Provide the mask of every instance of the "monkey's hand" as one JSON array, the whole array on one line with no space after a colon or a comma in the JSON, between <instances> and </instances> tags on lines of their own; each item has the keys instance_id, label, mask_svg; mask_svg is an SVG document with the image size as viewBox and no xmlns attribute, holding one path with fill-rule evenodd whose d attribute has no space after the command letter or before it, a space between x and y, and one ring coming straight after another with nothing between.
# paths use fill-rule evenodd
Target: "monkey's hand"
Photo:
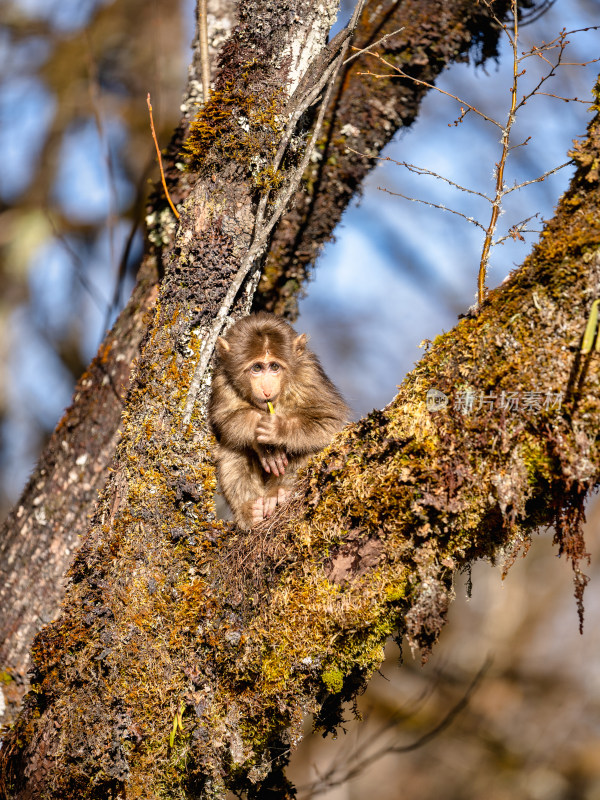
<instances>
[{"instance_id":1,"label":"monkey's hand","mask_svg":"<svg viewBox=\"0 0 600 800\"><path fill-rule=\"evenodd\" d=\"M271 414L267 415L263 414L256 423L255 433L257 442L262 445L268 445L280 447L283 433L284 420L275 414Z\"/></svg>"},{"instance_id":2,"label":"monkey's hand","mask_svg":"<svg viewBox=\"0 0 600 800\"><path fill-rule=\"evenodd\" d=\"M262 468L268 473L272 473L276 476L283 476L288 463L287 456L283 450L267 446L265 447L257 445L255 449L259 458Z\"/></svg>"}]
</instances>

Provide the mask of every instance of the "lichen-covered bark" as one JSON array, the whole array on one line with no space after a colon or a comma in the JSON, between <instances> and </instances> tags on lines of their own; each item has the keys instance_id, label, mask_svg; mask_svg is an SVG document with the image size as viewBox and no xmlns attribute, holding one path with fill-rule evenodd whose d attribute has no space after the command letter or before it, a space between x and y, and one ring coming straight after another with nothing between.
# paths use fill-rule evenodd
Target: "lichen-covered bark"
<instances>
[{"instance_id":1,"label":"lichen-covered bark","mask_svg":"<svg viewBox=\"0 0 600 800\"><path fill-rule=\"evenodd\" d=\"M119 437L119 425L132 364L139 355L140 346L158 291L159 276L170 261L174 220L160 186L150 199L147 209L150 243L139 272L137 285L121 315L100 346L98 354L76 385L71 403L42 453L34 471L15 507L0 527L0 661L0 725L11 723L28 686L29 652L33 638L42 625L57 616L64 595L66 571L89 525L99 491L103 488ZM190 175L177 168L183 139L201 93L196 58L192 65L181 125L173 137L166 161L170 192L179 202L190 193ZM237 5L234 0L209 0L210 50L213 76L216 71L216 57L219 48L228 37L235 22Z\"/></svg>"},{"instance_id":2,"label":"lichen-covered bark","mask_svg":"<svg viewBox=\"0 0 600 800\"><path fill-rule=\"evenodd\" d=\"M180 658L186 651L193 670L196 631L185 617L199 602L197 576L203 568L189 549L220 527L211 525L214 479L202 413L206 385L201 391L190 425L183 422L189 390L201 349L229 287L253 241L262 185L256 181L261 168L256 149L284 130L289 99L309 63L323 47L337 9L335 3L314 5L308 0L280 4L261 0L243 6L238 26L229 40L211 100L199 114L193 155L199 176L183 205L172 252L130 387L114 464L74 569L62 616L40 634L33 648L34 674L41 667L21 720L3 744L2 794L21 797L127 797L193 796L202 786L207 794L219 795L225 779L220 761L207 754L206 763L193 763L175 747L177 723L170 743L173 720L183 713L182 692L186 692ZM238 313L248 306L258 273L255 264L237 299ZM246 162L241 151L223 149L237 126L248 147ZM213 124L218 126L218 135L202 141L202 130ZM247 117L249 97L264 115ZM157 237L165 227L158 224L150 232ZM45 686L38 695L38 677ZM294 153L286 162L294 167Z\"/></svg>"},{"instance_id":3,"label":"lichen-covered bark","mask_svg":"<svg viewBox=\"0 0 600 800\"><path fill-rule=\"evenodd\" d=\"M61 427L52 438L15 509L0 530L0 606L9 609L0 620L0 671L6 708L0 721L9 722L27 685L28 653L32 638L42 623L54 617L64 594L63 575L87 525L114 453L122 404L114 401L128 384L131 363L137 355L146 323L143 313L134 313L154 302L155 277L144 277L122 316L135 322L135 330L116 327L117 345L113 333L103 343L96 363L103 363L105 372L96 373L93 364L82 380L93 380L85 392L77 391ZM329 123L321 143L322 156L311 168L290 209L277 228L255 305L291 315L295 315L296 297L323 242L332 235L333 228L367 172L369 162L345 150L347 144L364 153L378 153L398 127L412 124L424 91L415 84L396 81L373 81L358 74L364 67L364 59L358 59L340 81L328 110ZM385 41L386 55L411 65L416 76L431 81L450 60L464 58L469 47L476 47L478 61L494 55L498 35L484 6L457 0L441 4L435 0L406 0L402 2L368 3L355 42L360 48L404 24L404 32ZM184 202L193 187L192 175L180 171L181 148L200 97L199 55L196 47L180 126L169 146L165 162L169 190L176 204ZM151 263L169 264L174 224L161 190L152 199L148 217L150 239L156 249ZM236 21L237 2L208 0L212 74L216 75L217 55ZM37 487L43 484L49 496L62 489L51 504L45 503ZM76 484L70 485L65 477L73 473L74 458L79 458ZM115 377L116 395L104 379L105 373ZM503 15L507 2L496 2L495 11ZM34 500L44 508L44 513L32 505Z\"/></svg>"},{"instance_id":4,"label":"lichen-covered bark","mask_svg":"<svg viewBox=\"0 0 600 800\"><path fill-rule=\"evenodd\" d=\"M410 126L416 118L426 88L410 80L390 79L376 80L366 74L375 62L366 54L352 61L340 76L326 115L327 127L321 138L318 154L306 172L303 189L297 193L292 208L278 228L271 247L255 300L255 310L264 309L296 318L299 293L304 286L323 244L328 241L348 204L360 189L361 184L375 162L363 156L377 156L399 129ZM431 84L450 63L467 59L470 50L477 64L495 56L500 30L493 17L503 18L510 6L509 0L497 0L489 5L468 0L387 0L367 4L353 42L354 47L361 50L402 27L402 31L388 38L373 51L383 54L388 62L399 65L408 75Z\"/></svg>"},{"instance_id":5,"label":"lichen-covered bark","mask_svg":"<svg viewBox=\"0 0 600 800\"><path fill-rule=\"evenodd\" d=\"M437 339L388 407L347 428L307 470L295 499L261 529L242 534L210 519L211 466L204 458L201 428L181 429L181 407L198 347L196 337L187 335L186 312L196 301L185 265L167 280L138 369L118 453L117 468L102 499L92 530L75 562L64 617L41 633L35 645L34 691L2 751L7 797L127 797L224 796L225 786L258 797L289 795L281 769L300 732L303 715L311 709L325 729L339 723L339 706L362 686L383 658L383 642L393 631L406 632L413 643L427 650L438 636L451 595L452 572L479 557L511 559L538 525L555 521L558 546L573 560L578 595L584 583L580 563L584 555L579 526L583 497L597 481L599 466L600 373L597 353L579 354L590 303L600 295L600 119L598 107L586 141L574 150L577 174L530 258L510 280L492 292L480 312ZM466 387L481 393L485 401L464 415L451 405ZM432 413L424 399L431 387L445 393L452 403ZM503 391L531 399L518 412L498 407ZM214 257L204 268L214 270L224 242L215 238ZM549 393L553 402L536 404L535 397Z\"/></svg>"},{"instance_id":6,"label":"lichen-covered bark","mask_svg":"<svg viewBox=\"0 0 600 800\"><path fill-rule=\"evenodd\" d=\"M31 642L41 625L57 616L64 591L64 574L82 535L86 532L98 491L103 487L118 437L117 429L129 380L131 362L136 355L147 324L146 315L151 309L157 294L157 273L154 259L147 257L141 269L137 285L127 306L102 344L97 355L76 385L72 405L65 411L19 501L0 529L0 662L1 684L5 705L3 722L9 722L25 688Z\"/></svg>"},{"instance_id":7,"label":"lichen-covered bark","mask_svg":"<svg viewBox=\"0 0 600 800\"><path fill-rule=\"evenodd\" d=\"M237 21L238 0L207 0L207 33L209 49L209 58L211 81L213 81L218 69L218 57L221 47L228 38ZM204 97L202 82L201 53L199 29L200 19L200 5L199 2L196 6L196 34L192 47L192 59L189 69L187 91L183 109L186 120L191 120L195 114L198 104L202 104Z\"/></svg>"}]
</instances>

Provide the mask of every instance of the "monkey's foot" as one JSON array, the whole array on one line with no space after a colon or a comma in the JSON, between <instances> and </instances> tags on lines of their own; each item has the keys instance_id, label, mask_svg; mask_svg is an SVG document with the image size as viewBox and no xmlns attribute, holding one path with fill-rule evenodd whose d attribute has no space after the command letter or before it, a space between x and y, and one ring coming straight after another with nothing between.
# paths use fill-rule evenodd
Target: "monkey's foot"
<instances>
[{"instance_id":1,"label":"monkey's foot","mask_svg":"<svg viewBox=\"0 0 600 800\"><path fill-rule=\"evenodd\" d=\"M265 497L259 497L252 505L252 526L258 525L265 519L271 516L279 505L282 505L290 495L290 491L279 487L276 495Z\"/></svg>"},{"instance_id":2,"label":"monkey's foot","mask_svg":"<svg viewBox=\"0 0 600 800\"><path fill-rule=\"evenodd\" d=\"M283 488L279 488L276 495L271 496L264 498L264 518L268 517L272 515L278 506L283 504L290 494L290 491Z\"/></svg>"},{"instance_id":3,"label":"monkey's foot","mask_svg":"<svg viewBox=\"0 0 600 800\"><path fill-rule=\"evenodd\" d=\"M261 523L268 515L265 511L265 497L259 497L252 505L251 510L252 524L251 522L252 527L253 527Z\"/></svg>"},{"instance_id":4,"label":"monkey's foot","mask_svg":"<svg viewBox=\"0 0 600 800\"><path fill-rule=\"evenodd\" d=\"M291 494L291 491L283 488L279 488L277 498L277 506L282 505L288 498Z\"/></svg>"}]
</instances>

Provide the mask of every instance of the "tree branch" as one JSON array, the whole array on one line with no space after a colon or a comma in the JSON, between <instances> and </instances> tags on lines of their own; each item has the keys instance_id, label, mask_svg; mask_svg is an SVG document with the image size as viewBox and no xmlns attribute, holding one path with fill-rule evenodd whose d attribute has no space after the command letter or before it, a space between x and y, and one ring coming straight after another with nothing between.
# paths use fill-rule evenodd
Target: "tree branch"
<instances>
[{"instance_id":1,"label":"tree branch","mask_svg":"<svg viewBox=\"0 0 600 800\"><path fill-rule=\"evenodd\" d=\"M147 317L144 311L152 307L156 297L157 264L169 264L172 254L174 228L160 189L152 197L147 216L150 240L155 244L141 271L139 285L120 319L133 321L135 331L118 324L102 345L96 360L102 369L91 368L84 380L93 380L85 392L76 389L72 406L67 411L60 432L53 436L15 509L1 528L0 602L7 611L0 621L0 669L14 680L2 686L9 720L27 685L28 653L32 637L44 621L54 617L63 597L65 571L92 514L98 490L102 488L116 445L122 404L110 400L126 391L131 363L138 357ZM399 125L411 125L423 94L414 84L367 84L356 70L346 71L341 96L337 90L325 113L335 118L334 128L329 127L325 157L309 169L309 201L300 189L279 226L268 256L259 305L293 314L296 296L322 243L330 237L334 226L370 167L345 152L345 142L364 143L368 153L383 145ZM417 49L425 55L414 68L430 77L478 41L481 46L481 59L493 54L497 37L488 17L463 0L453 0L450 13L438 14L436 2L387 2L374 17L371 5L367 6L355 44L371 48L384 34L387 51L399 56L405 47L421 42ZM183 113L183 120L168 149L166 167L168 190L177 204L183 204L193 188L193 175L177 170L181 147L193 114L203 98L199 40L197 36ZM238 11L234 0L208 0L210 73L217 74L217 52L228 39ZM85 444L86 462L78 465L77 497L53 489L65 485L65 477L73 467L71 437L78 442L97 441L97 429L103 431L105 444L98 452ZM36 513L33 501L41 502L37 486L42 483L69 508L68 514L60 504L43 502L44 514ZM341 138L331 133L364 124L358 141L350 132ZM411 19L410 27L400 39L397 29ZM250 284L244 289L249 304L253 291ZM324 200L314 198L317 181ZM104 377L115 374L115 390ZM129 342L125 349L113 343L113 334L118 342ZM368 108L369 123L360 108Z\"/></svg>"},{"instance_id":2,"label":"tree branch","mask_svg":"<svg viewBox=\"0 0 600 800\"><path fill-rule=\"evenodd\" d=\"M328 731L340 723L341 704L355 695L382 660L385 637L398 629L426 653L436 641L452 596L452 572L480 557L509 561L537 527L554 521L558 548L572 561L580 612L585 554L581 530L583 500L599 476L600 369L594 353L579 353L591 302L600 296L600 119L597 112L585 141L573 150L578 172L533 253L509 281L490 293L477 316L465 319L437 342L403 383L394 402L344 431L308 468L292 501L262 527L248 534L211 520L212 473L200 427L181 432L180 419L193 369L181 348L200 349L193 337L190 311L219 289L225 263L218 255L234 248L225 235L235 223L236 206L219 205L218 226L209 227L201 205L194 220L205 226L204 236L189 247L184 216L179 242L186 267L192 258L203 265L203 295L195 287L194 274L177 264L166 278L130 396L115 467L73 571L63 616L40 634L34 647L34 692L0 753L13 796L84 797L110 792L151 797L164 793L221 798L227 789L253 796L292 796L282 772L290 748L301 734L304 713L314 712L319 726ZM432 389L438 403L426 403ZM239 184L231 196L243 197Z\"/></svg>"},{"instance_id":3,"label":"tree branch","mask_svg":"<svg viewBox=\"0 0 600 800\"><path fill-rule=\"evenodd\" d=\"M423 97L442 70L452 61L464 60L468 51L479 50L474 57L478 63L495 54L499 31L492 12L503 18L510 4L507 0L493 3L491 8L464 0L388 0L382 4L368 4L362 16L352 45L359 49L371 48L382 36L386 37L378 50L393 63L402 65L413 80L374 80L364 73L368 52L349 63L340 78L326 114L325 135L319 145L319 159L310 165L305 176L305 186L294 198L291 209L277 229L267 258L254 306L295 318L297 314L297 300L324 243L330 240L335 226L374 164L358 154L377 156L398 130L413 124Z\"/></svg>"}]
</instances>

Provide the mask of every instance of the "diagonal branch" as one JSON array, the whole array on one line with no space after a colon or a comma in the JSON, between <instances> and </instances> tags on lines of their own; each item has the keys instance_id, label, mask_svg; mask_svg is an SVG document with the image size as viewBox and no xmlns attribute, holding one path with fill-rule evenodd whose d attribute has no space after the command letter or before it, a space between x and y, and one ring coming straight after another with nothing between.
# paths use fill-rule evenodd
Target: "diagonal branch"
<instances>
[{"instance_id":1,"label":"diagonal branch","mask_svg":"<svg viewBox=\"0 0 600 800\"><path fill-rule=\"evenodd\" d=\"M162 223L165 204L163 192L155 192L147 209L152 245L140 272L138 287L74 393L73 402L43 454L19 502L1 529L0 604L5 610L0 623L0 669L15 679L1 686L7 705L17 706L27 685L30 642L42 623L55 616L65 591L62 577L86 527L115 452L122 409L120 399L129 384L131 364L139 358L139 350L156 297L159 269L170 262L174 246L173 231ZM296 296L323 242L330 238L337 221L370 167L345 150L347 141L368 153L387 141L398 127L411 125L424 93L420 88L396 83L371 85L349 64L326 112L327 135L321 160L307 169L308 191L298 190L291 209L278 224L267 259L261 304L269 308L292 313ZM384 34L386 51L400 56L408 46L420 55L414 71L431 79L447 64L477 44L483 59L495 54L497 31L484 11L468 0L406 0L369 4L354 43L360 47L372 47ZM201 93L200 49L196 44L182 123L169 148L165 166L169 190L179 206L191 192L192 176L178 170L182 138ZM216 51L227 41L236 12L234 0L209 0L211 73L216 72ZM499 15L508 4L498 3ZM408 22L401 36L396 30Z\"/></svg>"},{"instance_id":2,"label":"diagonal branch","mask_svg":"<svg viewBox=\"0 0 600 800\"><path fill-rule=\"evenodd\" d=\"M353 44L357 49L372 49L375 42L386 36L381 48L385 57L396 63L406 64L405 71L424 83L418 84L410 80L389 80L375 81L365 74L365 64L369 54L363 54L347 65L340 79L326 115L326 135L320 144L318 160L309 167L305 176L306 187L294 197L291 209L278 226L266 262L254 307L294 316L297 312L297 298L324 243L330 240L335 226L373 164L355 153L377 156L398 130L412 124L416 117L421 100L442 70L454 60L463 58L477 42L481 47L481 61L495 54L499 29L489 9L482 4L458 0L447 2L440 0L387 0L376 5L369 3L361 18ZM496 15L504 17L510 2L497 2L492 5Z\"/></svg>"}]
</instances>

